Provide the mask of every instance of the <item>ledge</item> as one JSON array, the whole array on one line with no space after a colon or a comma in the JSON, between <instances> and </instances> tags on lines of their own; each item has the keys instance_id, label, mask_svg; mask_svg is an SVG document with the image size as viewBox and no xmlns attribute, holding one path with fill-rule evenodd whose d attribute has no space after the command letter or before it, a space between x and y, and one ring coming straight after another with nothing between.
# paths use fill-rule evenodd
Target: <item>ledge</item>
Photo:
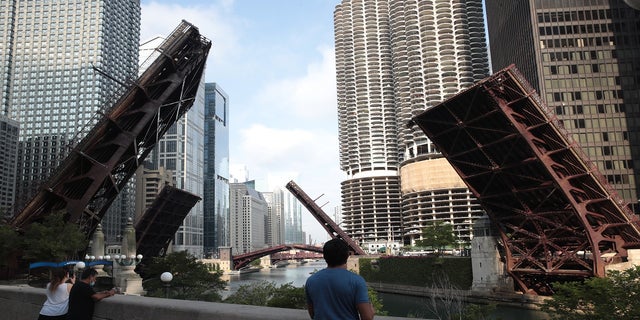
<instances>
[{"instance_id":1,"label":"ledge","mask_svg":"<svg viewBox=\"0 0 640 320\"><path fill-rule=\"evenodd\" d=\"M209 302L168 299L128 295L118 295L97 302L93 320L125 319L134 320L150 319L161 320L180 320L184 319L201 320L247 320L251 319L272 320L310 319L306 310L251 306ZM45 299L45 289L22 286L12 286L0 285L0 310L2 310L3 319L20 320L28 320L37 319L40 310ZM376 316L375 320L399 320L408 318Z\"/></svg>"}]
</instances>

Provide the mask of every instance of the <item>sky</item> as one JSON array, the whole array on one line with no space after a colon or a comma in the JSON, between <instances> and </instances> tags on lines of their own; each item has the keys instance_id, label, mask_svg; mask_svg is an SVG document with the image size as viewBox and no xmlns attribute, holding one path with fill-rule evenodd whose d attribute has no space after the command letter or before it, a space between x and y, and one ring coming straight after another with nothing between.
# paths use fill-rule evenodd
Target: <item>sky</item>
<instances>
[{"instance_id":1,"label":"sky","mask_svg":"<svg viewBox=\"0 0 640 320\"><path fill-rule=\"evenodd\" d=\"M340 183L346 176L339 168L337 114L333 22L333 10L340 0L141 0L141 43L156 36L167 36L184 19L199 28L201 34L213 41L205 73L205 82L216 82L229 96L230 166L234 167L246 167L248 178L256 181L258 191L269 191L275 185L283 186L292 179L313 199L320 197L316 203L333 219L334 208L340 205ZM319 243L330 238L312 215L303 208L303 230Z\"/></svg>"}]
</instances>

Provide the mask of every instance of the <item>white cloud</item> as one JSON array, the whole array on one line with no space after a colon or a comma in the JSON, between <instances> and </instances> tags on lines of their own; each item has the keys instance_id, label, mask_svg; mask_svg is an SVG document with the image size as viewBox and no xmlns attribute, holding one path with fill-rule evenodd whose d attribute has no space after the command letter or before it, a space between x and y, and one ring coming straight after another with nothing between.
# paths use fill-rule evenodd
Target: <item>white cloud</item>
<instances>
[{"instance_id":1,"label":"white cloud","mask_svg":"<svg viewBox=\"0 0 640 320\"><path fill-rule=\"evenodd\" d=\"M280 162L285 161L287 157L313 139L313 133L298 129L294 129L290 130L284 129L269 128L262 124L255 124L241 131L242 141L239 150L242 153L243 161L248 163L249 161L267 168L272 165L276 165Z\"/></svg>"},{"instance_id":2,"label":"white cloud","mask_svg":"<svg viewBox=\"0 0 640 320\"><path fill-rule=\"evenodd\" d=\"M314 118L319 117L336 119L336 92L335 69L335 57L333 47L318 48L322 57L321 61L311 63L307 66L306 73L301 78L288 78L273 82L264 87L257 96L257 104L278 108L282 111L291 112L300 117L307 118Z\"/></svg>"},{"instance_id":3,"label":"white cloud","mask_svg":"<svg viewBox=\"0 0 640 320\"><path fill-rule=\"evenodd\" d=\"M157 2L151 2L141 6L142 13L141 30L141 43L158 35L165 37L169 35L179 24L183 19L199 28L201 34L214 41L208 59L210 64L216 61L224 61L225 57L233 56L233 52L237 50L237 34L235 30L237 22L228 10L233 6L233 1L226 0L222 2L219 7L214 4L202 5L172 4L161 4Z\"/></svg>"}]
</instances>

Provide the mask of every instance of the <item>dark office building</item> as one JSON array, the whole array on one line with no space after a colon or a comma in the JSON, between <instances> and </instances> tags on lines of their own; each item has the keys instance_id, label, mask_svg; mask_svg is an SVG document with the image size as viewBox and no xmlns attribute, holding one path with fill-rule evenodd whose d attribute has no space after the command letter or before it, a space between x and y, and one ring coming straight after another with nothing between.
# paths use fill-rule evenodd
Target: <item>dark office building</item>
<instances>
[{"instance_id":1,"label":"dark office building","mask_svg":"<svg viewBox=\"0 0 640 320\"><path fill-rule=\"evenodd\" d=\"M640 94L640 13L623 0L491 0L486 2L487 21L493 71L497 71L513 63L520 69L545 101L555 112L564 126L587 155L599 168L601 172L636 213L640 211L638 207L640 176Z\"/></svg>"},{"instance_id":2,"label":"dark office building","mask_svg":"<svg viewBox=\"0 0 640 320\"><path fill-rule=\"evenodd\" d=\"M204 133L204 195L203 199L204 215L204 253L206 257L216 253L219 246L230 246L229 215L229 180L230 176L229 169L229 97L217 83L206 83L205 88L205 110Z\"/></svg>"}]
</instances>

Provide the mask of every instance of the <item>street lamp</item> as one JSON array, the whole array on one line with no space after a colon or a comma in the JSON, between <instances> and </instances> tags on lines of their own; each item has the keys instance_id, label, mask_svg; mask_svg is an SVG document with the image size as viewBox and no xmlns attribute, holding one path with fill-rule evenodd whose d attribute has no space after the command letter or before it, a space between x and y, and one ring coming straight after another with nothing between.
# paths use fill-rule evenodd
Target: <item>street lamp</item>
<instances>
[{"instance_id":1,"label":"street lamp","mask_svg":"<svg viewBox=\"0 0 640 320\"><path fill-rule=\"evenodd\" d=\"M171 280L172 282L173 276L170 272L163 272L160 277L160 279L163 283L165 294L165 298L169 298L168 294L168 290L170 286L170 284Z\"/></svg>"}]
</instances>

